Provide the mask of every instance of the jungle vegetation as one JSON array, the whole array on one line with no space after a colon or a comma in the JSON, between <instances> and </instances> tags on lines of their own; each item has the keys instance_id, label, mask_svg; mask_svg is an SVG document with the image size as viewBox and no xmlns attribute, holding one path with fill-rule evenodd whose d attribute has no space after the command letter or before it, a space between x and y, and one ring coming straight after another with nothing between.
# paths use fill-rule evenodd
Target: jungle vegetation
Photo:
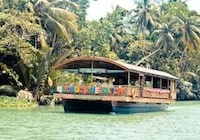
<instances>
[{"instance_id":1,"label":"jungle vegetation","mask_svg":"<svg viewBox=\"0 0 200 140\"><path fill-rule=\"evenodd\" d=\"M28 90L33 91L36 99L49 92L47 91L57 78L62 77L62 72L51 69L53 65L60 62L64 59L84 55L93 55L106 57L114 59L122 59L129 63L142 66L149 66L152 68L165 71L177 76L179 78L177 86L178 94L178 100L200 99L200 13L190 10L187 5L183 0L162 0L160 3L153 0L135 0L136 7L129 11L117 6L111 13L107 13L107 16L98 20L90 20L86 19L87 13L86 11L89 6L89 0L4 0L0 0L0 85L11 85L15 87ZM71 79L65 78L71 80L76 79L71 75Z\"/></svg>"}]
</instances>

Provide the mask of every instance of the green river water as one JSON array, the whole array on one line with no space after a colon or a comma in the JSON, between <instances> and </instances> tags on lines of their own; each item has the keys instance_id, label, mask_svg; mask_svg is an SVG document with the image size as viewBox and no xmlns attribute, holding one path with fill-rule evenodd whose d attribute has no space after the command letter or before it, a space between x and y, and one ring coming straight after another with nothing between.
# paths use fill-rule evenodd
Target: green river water
<instances>
[{"instance_id":1,"label":"green river water","mask_svg":"<svg viewBox=\"0 0 200 140\"><path fill-rule=\"evenodd\" d=\"M38 107L34 109L23 110L17 109L0 109L0 140L122 140L120 139L127 140L200 140L200 102L177 102L177 103L169 107L166 111L162 112L146 113L141 113L125 115L119 114L93 114L71 113L64 113L62 106L54 106L56 107L48 106Z\"/></svg>"}]
</instances>

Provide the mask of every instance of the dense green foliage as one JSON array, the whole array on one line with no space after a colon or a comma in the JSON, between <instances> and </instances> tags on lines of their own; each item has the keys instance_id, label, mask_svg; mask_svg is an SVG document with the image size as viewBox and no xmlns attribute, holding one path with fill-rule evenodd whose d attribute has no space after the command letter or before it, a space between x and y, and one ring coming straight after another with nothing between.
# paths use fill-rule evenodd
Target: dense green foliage
<instances>
[{"instance_id":1,"label":"dense green foliage","mask_svg":"<svg viewBox=\"0 0 200 140\"><path fill-rule=\"evenodd\" d=\"M178 99L200 99L200 15L195 11L189 10L186 3L182 1L172 1L162 0L161 4L157 4L152 0L137 0L135 4L139 5L134 9L128 11L118 6L104 18L98 20L90 21L86 19L86 11L89 5L89 0L73 0L69 1L61 0L0 0L0 15L0 78L1 84L6 84L15 85L35 91L35 94L42 93L51 86L51 79L54 80L63 75L62 72L57 72L51 69L51 66L62 61L63 59L83 55L93 55L107 57L114 59L122 59L130 63L142 66L149 66L155 69L163 70L175 75L179 78L177 86L178 92Z\"/></svg>"}]
</instances>

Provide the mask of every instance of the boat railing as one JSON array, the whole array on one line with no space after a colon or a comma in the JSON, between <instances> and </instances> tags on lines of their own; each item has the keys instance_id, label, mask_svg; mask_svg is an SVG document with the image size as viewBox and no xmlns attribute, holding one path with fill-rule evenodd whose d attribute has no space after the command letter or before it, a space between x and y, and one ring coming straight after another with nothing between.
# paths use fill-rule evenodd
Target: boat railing
<instances>
[{"instance_id":1,"label":"boat railing","mask_svg":"<svg viewBox=\"0 0 200 140\"><path fill-rule=\"evenodd\" d=\"M154 88L144 88L143 91L142 96L146 98L159 98L168 99L170 94L170 90L166 89Z\"/></svg>"},{"instance_id":2,"label":"boat railing","mask_svg":"<svg viewBox=\"0 0 200 140\"><path fill-rule=\"evenodd\" d=\"M139 87L131 85L110 85L112 86L104 85L87 85L71 84L65 84L63 85L59 85L55 88L53 92L55 93L70 94L89 95L95 95L104 96L102 95L111 96L126 96L136 98L153 98L166 99L170 98L170 90L166 89L154 88L144 87L141 95L141 91Z\"/></svg>"}]
</instances>

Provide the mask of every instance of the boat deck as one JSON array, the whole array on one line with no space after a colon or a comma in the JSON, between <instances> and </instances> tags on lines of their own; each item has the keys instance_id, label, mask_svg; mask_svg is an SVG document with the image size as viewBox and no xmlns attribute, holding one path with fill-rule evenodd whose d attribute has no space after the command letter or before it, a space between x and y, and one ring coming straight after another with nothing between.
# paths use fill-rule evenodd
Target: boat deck
<instances>
[{"instance_id":1,"label":"boat deck","mask_svg":"<svg viewBox=\"0 0 200 140\"><path fill-rule=\"evenodd\" d=\"M110 87L95 86L71 85L59 85L55 90L54 94L54 98L58 98L74 100L99 101L110 101L131 102L152 103L167 103L167 104L175 102L175 96L176 94L166 89L151 88L145 87L143 88L142 92L140 92L140 88L133 86L122 86L117 85Z\"/></svg>"},{"instance_id":2,"label":"boat deck","mask_svg":"<svg viewBox=\"0 0 200 140\"><path fill-rule=\"evenodd\" d=\"M71 94L56 93L52 96L55 98L69 99L80 100L97 101L114 101L129 102L133 102L150 103L165 103L170 104L168 103L173 103L176 101L172 99L153 98L141 97L136 97L132 98L134 97L122 96L118 96L102 95L87 95Z\"/></svg>"}]
</instances>

